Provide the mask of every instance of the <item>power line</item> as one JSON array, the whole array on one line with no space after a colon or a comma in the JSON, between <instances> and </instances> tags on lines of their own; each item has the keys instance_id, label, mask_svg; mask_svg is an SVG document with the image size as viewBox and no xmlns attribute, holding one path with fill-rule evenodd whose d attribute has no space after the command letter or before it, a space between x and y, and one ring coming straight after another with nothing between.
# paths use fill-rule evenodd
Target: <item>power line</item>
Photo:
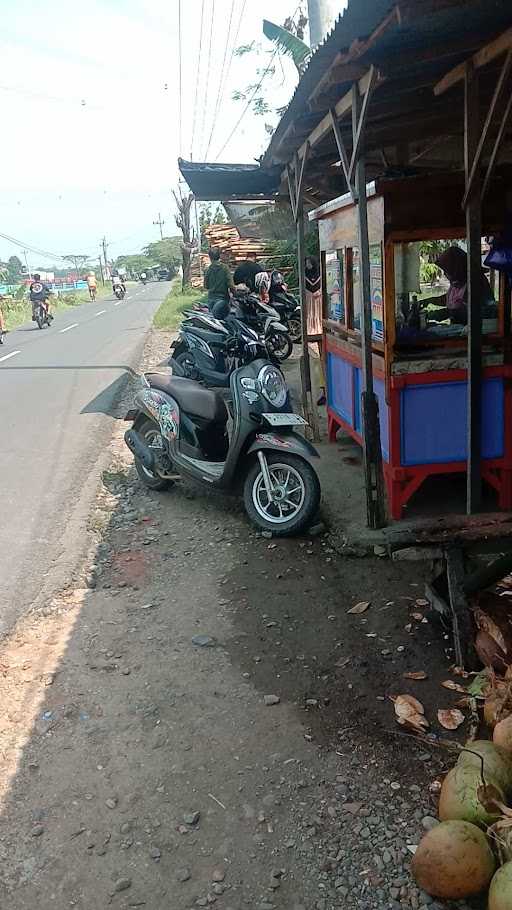
<instances>
[{"instance_id":1,"label":"power line","mask_svg":"<svg viewBox=\"0 0 512 910\"><path fill-rule=\"evenodd\" d=\"M179 67L179 123L178 127L179 131L179 153L181 156L182 148L182 39L181 16L181 0L178 0L178 45Z\"/></svg>"},{"instance_id":2,"label":"power line","mask_svg":"<svg viewBox=\"0 0 512 910\"><path fill-rule=\"evenodd\" d=\"M44 258L55 260L65 260L65 256L35 247L25 242L19 240L9 235L0 232L0 237L8 241L12 244Z\"/></svg>"},{"instance_id":3,"label":"power line","mask_svg":"<svg viewBox=\"0 0 512 910\"><path fill-rule=\"evenodd\" d=\"M235 0L231 0L231 4L228 28L219 80L219 84L212 121L210 134L207 147L204 156L205 160L207 158L210 146L215 128L218 111L219 111L224 74L231 32L232 21L234 12Z\"/></svg>"},{"instance_id":4,"label":"power line","mask_svg":"<svg viewBox=\"0 0 512 910\"><path fill-rule=\"evenodd\" d=\"M222 147L215 157L215 162L219 158L235 133L250 107L253 101L260 89L265 78L271 69L274 60L278 52L278 48L277 47L261 77L259 82L255 87L248 100L241 114L236 123Z\"/></svg>"},{"instance_id":5,"label":"power line","mask_svg":"<svg viewBox=\"0 0 512 910\"><path fill-rule=\"evenodd\" d=\"M208 106L209 82L210 69L211 65L212 43L215 14L215 4L216 0L212 0L212 9L210 29L208 56L206 78L205 82L206 88L204 93L201 129L200 148L204 147L203 146L204 132L207 108Z\"/></svg>"},{"instance_id":6,"label":"power line","mask_svg":"<svg viewBox=\"0 0 512 910\"><path fill-rule=\"evenodd\" d=\"M199 44L198 61L196 77L195 94L193 113L192 138L191 137L190 155L191 161L193 158L193 151L197 114L198 95L200 78L203 34L205 0L202 0L201 10L200 29Z\"/></svg>"},{"instance_id":7,"label":"power line","mask_svg":"<svg viewBox=\"0 0 512 910\"><path fill-rule=\"evenodd\" d=\"M247 0L243 0L241 8L236 31L233 43L232 51L230 57L224 79L224 83L222 87L221 98L219 104L219 109L224 96L230 73L232 64L234 58L241 26L247 2ZM207 149L204 157L207 158L214 131L217 125L217 120L215 118Z\"/></svg>"}]
</instances>

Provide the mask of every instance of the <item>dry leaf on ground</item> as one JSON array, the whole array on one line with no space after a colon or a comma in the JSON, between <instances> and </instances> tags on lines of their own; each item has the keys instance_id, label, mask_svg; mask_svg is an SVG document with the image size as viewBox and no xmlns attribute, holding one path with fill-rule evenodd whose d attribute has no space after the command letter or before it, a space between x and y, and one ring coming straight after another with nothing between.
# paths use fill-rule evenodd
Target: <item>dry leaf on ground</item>
<instances>
[{"instance_id":1,"label":"dry leaf on ground","mask_svg":"<svg viewBox=\"0 0 512 910\"><path fill-rule=\"evenodd\" d=\"M441 684L444 688L464 694L467 694L467 690L461 685L452 680L444 680Z\"/></svg>"},{"instance_id":2,"label":"dry leaf on ground","mask_svg":"<svg viewBox=\"0 0 512 910\"><path fill-rule=\"evenodd\" d=\"M424 598L417 598L415 602L416 606L424 608L429 606L430 605L428 600Z\"/></svg>"},{"instance_id":3,"label":"dry leaf on ground","mask_svg":"<svg viewBox=\"0 0 512 910\"><path fill-rule=\"evenodd\" d=\"M417 612L413 612L412 614L411 612L411 618L418 622L421 622L424 618L422 613Z\"/></svg>"},{"instance_id":4,"label":"dry leaf on ground","mask_svg":"<svg viewBox=\"0 0 512 910\"><path fill-rule=\"evenodd\" d=\"M359 602L347 611L348 614L357 614L355 615L361 614L367 610L370 606L370 602Z\"/></svg>"},{"instance_id":5,"label":"dry leaf on ground","mask_svg":"<svg viewBox=\"0 0 512 910\"><path fill-rule=\"evenodd\" d=\"M429 724L427 720L424 716L424 708L422 704L411 695L405 694L391 699L394 704L395 713L397 721L400 725L405 726L416 732L421 732L428 728Z\"/></svg>"},{"instance_id":6,"label":"dry leaf on ground","mask_svg":"<svg viewBox=\"0 0 512 910\"><path fill-rule=\"evenodd\" d=\"M453 708L448 709L439 709L437 713L439 722L445 729L452 730L456 730L464 722L465 718L464 714L459 709Z\"/></svg>"},{"instance_id":7,"label":"dry leaf on ground","mask_svg":"<svg viewBox=\"0 0 512 910\"><path fill-rule=\"evenodd\" d=\"M424 680L428 678L426 671L412 671L403 673L403 678L413 680Z\"/></svg>"}]
</instances>

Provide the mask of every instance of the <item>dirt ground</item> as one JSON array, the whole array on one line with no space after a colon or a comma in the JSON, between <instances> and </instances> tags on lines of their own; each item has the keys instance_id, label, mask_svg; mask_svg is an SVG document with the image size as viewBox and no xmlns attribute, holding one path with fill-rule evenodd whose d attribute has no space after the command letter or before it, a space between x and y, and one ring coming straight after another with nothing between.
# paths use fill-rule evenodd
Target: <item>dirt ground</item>
<instances>
[{"instance_id":1,"label":"dirt ground","mask_svg":"<svg viewBox=\"0 0 512 910\"><path fill-rule=\"evenodd\" d=\"M85 574L42 611L29 616L0 648L1 727L0 909L133 908L184 910L216 904L222 910L363 910L441 906L417 890L408 873L412 849L435 816L435 799L428 787L453 760L448 752L401 734L389 696L408 692L420 698L437 735L436 708L452 706L456 697L439 686L449 675L449 640L421 603L422 581L417 565L394 564L383 558L339 559L327 533L286 542L260 537L248 524L239 503L181 483L164 494L142 489L123 443L121 421L112 443L112 468L103 478L96 508L90 518L91 556ZM166 341L154 333L145 355L152 364L159 360ZM415 682L402 678L405 671L426 670L428 680ZM371 605L359 615L346 612L362 600Z\"/></svg>"}]
</instances>

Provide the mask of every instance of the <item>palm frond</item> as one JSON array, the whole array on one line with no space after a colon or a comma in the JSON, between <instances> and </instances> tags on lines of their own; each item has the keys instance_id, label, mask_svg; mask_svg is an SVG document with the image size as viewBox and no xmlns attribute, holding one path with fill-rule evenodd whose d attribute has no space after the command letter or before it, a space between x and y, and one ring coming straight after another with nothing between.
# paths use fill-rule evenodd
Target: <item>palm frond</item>
<instances>
[{"instance_id":1,"label":"palm frond","mask_svg":"<svg viewBox=\"0 0 512 910\"><path fill-rule=\"evenodd\" d=\"M311 49L305 42L281 26L275 24L267 20L263 20L263 32L265 36L276 44L278 49L286 55L292 58L297 68L300 69L311 55Z\"/></svg>"}]
</instances>

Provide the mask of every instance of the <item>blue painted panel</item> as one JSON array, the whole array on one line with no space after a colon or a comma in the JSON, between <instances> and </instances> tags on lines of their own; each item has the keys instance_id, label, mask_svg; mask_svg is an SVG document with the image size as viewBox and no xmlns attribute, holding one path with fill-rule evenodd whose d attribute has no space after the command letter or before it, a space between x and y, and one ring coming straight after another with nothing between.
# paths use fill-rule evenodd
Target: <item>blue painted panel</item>
<instances>
[{"instance_id":1,"label":"blue painted panel","mask_svg":"<svg viewBox=\"0 0 512 910\"><path fill-rule=\"evenodd\" d=\"M409 386L401 391L401 464L408 465L464 461L467 456L466 422L467 408L467 383L463 381ZM486 458L496 458L502 456L504 451L504 397L503 380L499 378L484 380L483 387L482 455Z\"/></svg>"},{"instance_id":2,"label":"blue painted panel","mask_svg":"<svg viewBox=\"0 0 512 910\"><path fill-rule=\"evenodd\" d=\"M358 433L362 434L361 398L362 380L362 370L358 367L353 367L354 379L354 404L355 424L355 428Z\"/></svg>"},{"instance_id":3,"label":"blue painted panel","mask_svg":"<svg viewBox=\"0 0 512 910\"><path fill-rule=\"evenodd\" d=\"M335 354L327 352L327 396L329 406L346 422L353 427L352 403L353 399L352 372L352 365Z\"/></svg>"},{"instance_id":4,"label":"blue painted panel","mask_svg":"<svg viewBox=\"0 0 512 910\"><path fill-rule=\"evenodd\" d=\"M389 461L389 419L388 406L385 397L385 384L383 379L374 378L374 390L378 400L379 410L381 446L383 459L387 462Z\"/></svg>"},{"instance_id":5,"label":"blue painted panel","mask_svg":"<svg viewBox=\"0 0 512 910\"><path fill-rule=\"evenodd\" d=\"M379 411L381 444L382 454L385 461L389 462L389 418L388 407L385 398L385 384L383 379L374 378L374 388L379 404ZM363 386L362 369L358 367L354 367L354 388L355 428L358 433L362 433L361 398L361 393Z\"/></svg>"}]
</instances>

